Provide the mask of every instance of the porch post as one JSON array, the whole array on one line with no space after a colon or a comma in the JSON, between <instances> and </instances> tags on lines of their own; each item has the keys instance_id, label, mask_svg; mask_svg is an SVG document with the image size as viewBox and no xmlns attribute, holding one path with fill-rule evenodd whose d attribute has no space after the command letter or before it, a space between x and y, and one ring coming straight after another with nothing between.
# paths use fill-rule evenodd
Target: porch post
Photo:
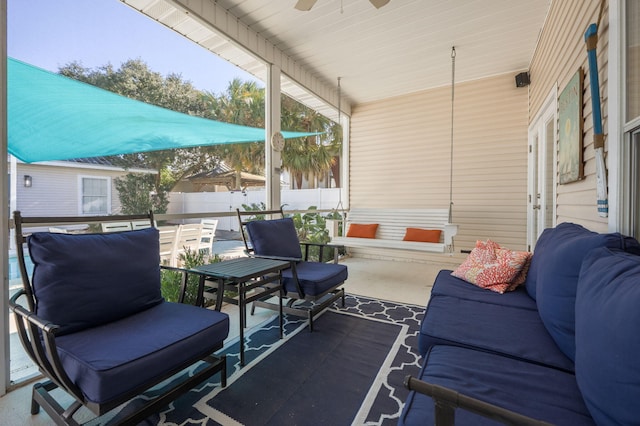
<instances>
[{"instance_id":1,"label":"porch post","mask_svg":"<svg viewBox=\"0 0 640 426\"><path fill-rule=\"evenodd\" d=\"M281 153L273 149L271 143L271 138L273 134L280 131L281 113L280 85L281 69L273 63L267 66L267 83L265 91L265 148L266 206L267 210L278 209L281 204L281 190L280 185L281 163Z\"/></svg>"},{"instance_id":2,"label":"porch post","mask_svg":"<svg viewBox=\"0 0 640 426\"><path fill-rule=\"evenodd\" d=\"M10 383L9 320L8 299L9 295L8 286L8 225L9 221L8 188L7 180L8 176L7 153L8 140L7 107L7 77L6 73L7 65L7 0L0 0L0 158L3 158L0 162L0 203L2 207L0 211L0 270L2 277L2 288L0 294L0 328L1 332L0 339L0 396L5 395ZM10 177L15 180L15 175Z\"/></svg>"}]
</instances>

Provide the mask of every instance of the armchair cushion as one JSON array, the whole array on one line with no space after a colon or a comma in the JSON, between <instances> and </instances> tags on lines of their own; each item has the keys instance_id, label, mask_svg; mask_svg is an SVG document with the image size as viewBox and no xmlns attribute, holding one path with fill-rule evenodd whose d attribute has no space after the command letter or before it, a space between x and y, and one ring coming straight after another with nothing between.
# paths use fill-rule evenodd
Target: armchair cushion
<instances>
[{"instance_id":1,"label":"armchair cushion","mask_svg":"<svg viewBox=\"0 0 640 426\"><path fill-rule=\"evenodd\" d=\"M301 288L305 295L314 297L320 296L343 282L347 279L348 271L345 265L331 263L309 262L300 262L296 264L296 271ZM295 281L293 277L293 270L290 268L283 271L283 284L286 291L296 293L298 292Z\"/></svg>"},{"instance_id":2,"label":"armchair cushion","mask_svg":"<svg viewBox=\"0 0 640 426\"><path fill-rule=\"evenodd\" d=\"M77 235L46 233L34 233L28 240L29 253L34 265L32 284L36 301L36 312L38 316L60 326L59 336L118 320L157 305L163 301L160 288L159 239L157 228L149 228L142 230L118 233Z\"/></svg>"},{"instance_id":3,"label":"armchair cushion","mask_svg":"<svg viewBox=\"0 0 640 426\"><path fill-rule=\"evenodd\" d=\"M118 321L56 338L62 363L70 378L82 391L88 400L99 403L106 403L121 396L137 384L155 380L190 360L195 360L215 350L228 334L229 324L228 316L221 312L183 304L164 302L151 308Z\"/></svg>"},{"instance_id":4,"label":"armchair cushion","mask_svg":"<svg viewBox=\"0 0 640 426\"><path fill-rule=\"evenodd\" d=\"M292 218L285 218L281 219L252 221L246 224L246 229L251 241L255 254L261 256L288 257L302 259L302 254L299 242Z\"/></svg>"}]
</instances>

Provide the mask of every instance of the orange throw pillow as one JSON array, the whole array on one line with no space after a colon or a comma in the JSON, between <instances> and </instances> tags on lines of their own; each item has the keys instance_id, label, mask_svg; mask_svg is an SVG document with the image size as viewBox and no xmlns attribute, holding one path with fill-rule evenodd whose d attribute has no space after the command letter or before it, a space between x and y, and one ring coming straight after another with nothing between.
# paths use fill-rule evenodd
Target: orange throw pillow
<instances>
[{"instance_id":1,"label":"orange throw pillow","mask_svg":"<svg viewBox=\"0 0 640 426\"><path fill-rule=\"evenodd\" d=\"M427 242L432 243L440 243L441 230L437 230L414 228L407 228L403 240L406 241Z\"/></svg>"},{"instance_id":2,"label":"orange throw pillow","mask_svg":"<svg viewBox=\"0 0 640 426\"><path fill-rule=\"evenodd\" d=\"M347 233L347 237L368 238L375 238L376 232L379 224L356 224L354 223L349 226Z\"/></svg>"}]
</instances>

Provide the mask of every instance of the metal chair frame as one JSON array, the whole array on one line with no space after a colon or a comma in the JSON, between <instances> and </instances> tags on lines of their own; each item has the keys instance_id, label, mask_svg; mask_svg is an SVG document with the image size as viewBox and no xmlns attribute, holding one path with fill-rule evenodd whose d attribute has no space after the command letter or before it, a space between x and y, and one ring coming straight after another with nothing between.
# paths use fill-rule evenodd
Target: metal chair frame
<instances>
[{"instance_id":1,"label":"metal chair frame","mask_svg":"<svg viewBox=\"0 0 640 426\"><path fill-rule=\"evenodd\" d=\"M283 210L245 211L237 209L237 213L240 225L240 230L247 255L258 257L268 257L273 259L290 261L293 276L296 286L296 292L286 292L284 296L289 299L283 309L285 313L300 317L308 318L309 324L309 331L313 331L313 321L318 314L340 299L343 307L345 306L345 293L343 288L338 288L343 282L318 295L312 296L305 293L299 283L296 266L299 261L308 261L309 247L315 246L319 248L319 259L322 260L325 248L333 250L333 261L337 264L339 246L299 241L300 245L304 247L302 258L291 258L256 255L246 231L246 224L252 220L257 215L270 217L277 216L281 219L285 217ZM256 306L273 310L279 309L279 305L268 301L265 299L253 301L251 313L253 314Z\"/></svg>"},{"instance_id":2,"label":"metal chair frame","mask_svg":"<svg viewBox=\"0 0 640 426\"><path fill-rule=\"evenodd\" d=\"M27 354L48 380L34 385L32 391L31 414L36 415L42 406L57 425L78 425L73 416L83 405L96 415L100 416L130 400L196 362L203 361L203 366L194 375L176 385L161 395L147 402L135 411L118 420L115 424L137 424L211 376L220 372L222 387L226 386L226 360L224 356L216 356L212 353L196 355L180 366L167 371L151 383L147 382L108 403L97 403L87 400L80 389L72 382L63 368L56 344L56 336L59 326L38 317L35 312L35 298L27 270L23 248L28 236L23 233L23 224L46 226L73 223L89 223L100 222L106 219L113 221L149 220L153 227L153 212L141 215L66 217L24 217L16 210L14 217L18 262L23 284L23 288L10 298L9 305L15 316L17 331L21 342ZM66 409L55 399L51 392L59 387L75 400ZM182 271L181 288L179 302L183 302L186 293L187 277L186 270L160 266L166 269ZM22 297L26 298L26 307L17 302ZM214 351L222 349L222 342Z\"/></svg>"},{"instance_id":3,"label":"metal chair frame","mask_svg":"<svg viewBox=\"0 0 640 426\"><path fill-rule=\"evenodd\" d=\"M529 426L546 426L550 425L549 423L528 417L510 410L467 396L449 388L429 383L418 379L409 375L405 377L404 386L408 389L433 398L435 406L433 424L437 426L455 426L455 410L459 408L508 425Z\"/></svg>"}]
</instances>

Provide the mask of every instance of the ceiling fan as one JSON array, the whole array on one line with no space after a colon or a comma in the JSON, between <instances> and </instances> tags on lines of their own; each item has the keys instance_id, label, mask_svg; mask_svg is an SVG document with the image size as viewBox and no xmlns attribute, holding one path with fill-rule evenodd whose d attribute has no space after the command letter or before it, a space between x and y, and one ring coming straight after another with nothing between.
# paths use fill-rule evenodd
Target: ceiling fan
<instances>
[{"instance_id":1,"label":"ceiling fan","mask_svg":"<svg viewBox=\"0 0 640 426\"><path fill-rule=\"evenodd\" d=\"M317 0L298 0L295 6L296 9L303 11L309 11L315 4ZM372 5L378 9L386 5L391 0L368 0Z\"/></svg>"}]
</instances>

